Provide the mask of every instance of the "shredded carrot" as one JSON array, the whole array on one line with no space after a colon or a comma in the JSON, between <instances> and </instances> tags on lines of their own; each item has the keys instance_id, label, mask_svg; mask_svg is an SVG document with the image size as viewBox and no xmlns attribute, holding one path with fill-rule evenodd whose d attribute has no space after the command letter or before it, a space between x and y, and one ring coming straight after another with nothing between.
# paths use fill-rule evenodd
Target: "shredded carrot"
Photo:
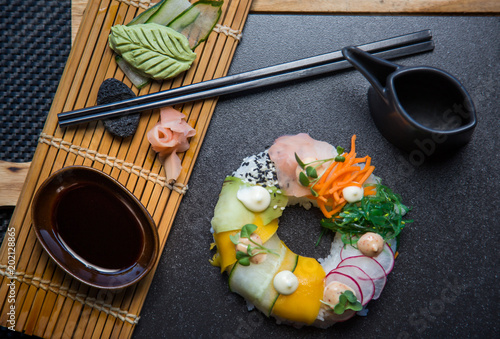
<instances>
[{"instance_id":1,"label":"shredded carrot","mask_svg":"<svg viewBox=\"0 0 500 339\"><path fill-rule=\"evenodd\" d=\"M373 186L365 186L364 189L364 196L375 195L376 193L375 187Z\"/></svg>"},{"instance_id":2,"label":"shredded carrot","mask_svg":"<svg viewBox=\"0 0 500 339\"><path fill-rule=\"evenodd\" d=\"M317 194L316 199L319 207L325 217L329 218L341 211L347 202L343 197L342 191L346 187L353 186L362 187L364 183L372 173L375 167L371 165L371 159L368 155L362 158L357 158L355 146L356 134L351 137L351 149L349 153L341 154L346 159L342 162L337 162L333 161L313 187ZM374 186L368 186L363 188L365 196L375 194L375 190ZM364 163L363 169L359 164Z\"/></svg>"},{"instance_id":3,"label":"shredded carrot","mask_svg":"<svg viewBox=\"0 0 500 339\"><path fill-rule=\"evenodd\" d=\"M325 201L318 199L317 204L318 202L318 206L322 212L325 216L329 213L327 209L326 208Z\"/></svg>"}]
</instances>

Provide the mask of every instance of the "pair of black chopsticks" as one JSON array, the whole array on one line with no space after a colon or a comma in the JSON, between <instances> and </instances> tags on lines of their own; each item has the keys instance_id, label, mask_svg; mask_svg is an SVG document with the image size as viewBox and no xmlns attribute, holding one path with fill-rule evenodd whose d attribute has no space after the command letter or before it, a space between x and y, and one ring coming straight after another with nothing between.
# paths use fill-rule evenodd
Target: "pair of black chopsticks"
<instances>
[{"instance_id":1,"label":"pair of black chopsticks","mask_svg":"<svg viewBox=\"0 0 500 339\"><path fill-rule=\"evenodd\" d=\"M242 91L322 74L345 69L352 67L344 58L341 51L333 52L238 74L215 79L160 92L150 94L118 102L85 108L73 111L58 114L60 128L82 123L150 110L158 108ZM434 46L430 29L417 32L358 46L357 47L385 59L392 59L433 50Z\"/></svg>"}]
</instances>

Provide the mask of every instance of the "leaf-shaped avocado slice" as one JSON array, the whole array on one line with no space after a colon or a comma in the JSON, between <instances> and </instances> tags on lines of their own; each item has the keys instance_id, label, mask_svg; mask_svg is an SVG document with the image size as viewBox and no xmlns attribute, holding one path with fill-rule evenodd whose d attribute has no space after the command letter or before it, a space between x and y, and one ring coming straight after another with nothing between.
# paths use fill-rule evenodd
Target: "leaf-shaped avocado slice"
<instances>
[{"instance_id":1,"label":"leaf-shaped avocado slice","mask_svg":"<svg viewBox=\"0 0 500 339\"><path fill-rule=\"evenodd\" d=\"M138 71L151 78L158 80L174 77L190 68L191 64L195 60L196 55L190 48L187 38L183 35L168 27L152 23L128 26L120 25L112 26L109 38L109 45L115 52L122 56L123 59Z\"/></svg>"}]
</instances>

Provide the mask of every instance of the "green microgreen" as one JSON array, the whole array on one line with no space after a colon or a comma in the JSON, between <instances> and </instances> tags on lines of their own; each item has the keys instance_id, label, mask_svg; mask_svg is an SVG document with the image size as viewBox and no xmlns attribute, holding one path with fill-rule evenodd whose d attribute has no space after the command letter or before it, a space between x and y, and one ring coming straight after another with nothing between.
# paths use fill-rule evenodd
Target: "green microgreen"
<instances>
[{"instance_id":1,"label":"green microgreen","mask_svg":"<svg viewBox=\"0 0 500 339\"><path fill-rule=\"evenodd\" d=\"M359 311L362 310L362 305L357 299L353 292L349 290L343 292L339 297L339 303L335 305L332 305L322 300L320 301L324 304L328 306L331 310L337 314L341 315L347 310Z\"/></svg>"},{"instance_id":2,"label":"green microgreen","mask_svg":"<svg viewBox=\"0 0 500 339\"><path fill-rule=\"evenodd\" d=\"M239 263L244 266L249 266L250 264L250 256L246 253L241 251L237 251L236 254L236 258L238 262Z\"/></svg>"},{"instance_id":3,"label":"green microgreen","mask_svg":"<svg viewBox=\"0 0 500 339\"><path fill-rule=\"evenodd\" d=\"M300 172L299 176L299 180L300 184L306 187L310 185L310 180L304 172Z\"/></svg>"},{"instance_id":4,"label":"green microgreen","mask_svg":"<svg viewBox=\"0 0 500 339\"><path fill-rule=\"evenodd\" d=\"M316 169L313 167L312 167L309 166L305 168L306 172L305 172L308 177L316 179L318 176Z\"/></svg>"},{"instance_id":5,"label":"green microgreen","mask_svg":"<svg viewBox=\"0 0 500 339\"><path fill-rule=\"evenodd\" d=\"M243 226L240 232L241 236L241 237L250 238L251 234L257 230L257 226L254 224L247 224Z\"/></svg>"},{"instance_id":6,"label":"green microgreen","mask_svg":"<svg viewBox=\"0 0 500 339\"><path fill-rule=\"evenodd\" d=\"M311 193L313 196L317 197L318 193L314 190L313 186L320 180L322 175L318 175L317 169L324 164L331 161L340 162L345 162L345 157L341 156L344 152L344 148L337 146L337 153L340 154L333 158L318 160L313 161L305 164L295 152L295 158L298 164L302 170L299 174L299 182L302 186L306 187L310 187Z\"/></svg>"},{"instance_id":7,"label":"green microgreen","mask_svg":"<svg viewBox=\"0 0 500 339\"><path fill-rule=\"evenodd\" d=\"M306 165L305 165L297 154L298 153L293 153L295 154L295 158L299 166L303 169L304 169Z\"/></svg>"},{"instance_id":8,"label":"green microgreen","mask_svg":"<svg viewBox=\"0 0 500 339\"><path fill-rule=\"evenodd\" d=\"M273 254L280 256L272 250L267 248L251 239L251 236L258 227L254 224L245 224L242 228L238 234L230 235L230 239L233 244L238 245L241 238L248 238L250 243L247 245L246 252L240 251L236 251L236 256L237 262L243 266L250 266L250 258L258 254L265 253Z\"/></svg>"},{"instance_id":9,"label":"green microgreen","mask_svg":"<svg viewBox=\"0 0 500 339\"><path fill-rule=\"evenodd\" d=\"M376 194L363 197L360 202L346 204L342 210L331 218L321 220L321 226L327 229L341 234L342 241L346 244L355 245L359 237L366 232L372 232L380 234L386 241L397 237L406 224L413 222L413 220L403 220L403 216L411 209L401 203L401 197L393 192L390 188L380 184L375 184Z\"/></svg>"}]
</instances>

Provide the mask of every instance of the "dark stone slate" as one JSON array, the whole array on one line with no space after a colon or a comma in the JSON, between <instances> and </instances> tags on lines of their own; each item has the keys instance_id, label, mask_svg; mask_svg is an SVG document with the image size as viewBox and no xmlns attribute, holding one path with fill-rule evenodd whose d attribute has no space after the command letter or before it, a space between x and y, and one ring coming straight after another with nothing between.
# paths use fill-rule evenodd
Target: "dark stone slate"
<instances>
[{"instance_id":1,"label":"dark stone slate","mask_svg":"<svg viewBox=\"0 0 500 339\"><path fill-rule=\"evenodd\" d=\"M98 92L97 101L97 105L107 104L124 100L136 97L135 93L130 88L120 81L113 78L108 78L101 85ZM135 132L139 123L140 113L132 114L103 120L104 127L112 134L119 137L125 138L133 135Z\"/></svg>"},{"instance_id":2,"label":"dark stone slate","mask_svg":"<svg viewBox=\"0 0 500 339\"><path fill-rule=\"evenodd\" d=\"M500 72L498 65L500 46L500 18L493 17L287 15L250 14L244 28L242 41L236 49L229 75L337 50L345 46L365 43L424 29L432 29L435 51L396 60L400 65L427 65L444 69L458 78L472 96L478 115L479 123L469 144L453 155L420 163L385 140L374 124L369 112L367 93L370 84L359 72L349 70L277 86L250 90L220 97L189 181L189 189L179 207L134 334L134 338L274 338L498 338L500 331L498 316L498 261L500 175L496 167L500 160L498 115ZM349 148L351 134L356 134L358 156L370 155L377 175L413 208L407 218L416 220L401 232L399 255L380 298L368 304L368 317L357 316L326 330L309 327L298 329L278 324L258 311L248 312L243 298L228 290L228 277L206 261L215 253L208 248L213 240L209 224L225 177L237 169L245 157L266 150L279 135L308 132L313 138ZM326 237L315 247L321 228L318 224L322 214L316 209L306 211L299 207L289 207L280 218L278 235L296 254L318 258L328 255L331 238Z\"/></svg>"}]
</instances>

